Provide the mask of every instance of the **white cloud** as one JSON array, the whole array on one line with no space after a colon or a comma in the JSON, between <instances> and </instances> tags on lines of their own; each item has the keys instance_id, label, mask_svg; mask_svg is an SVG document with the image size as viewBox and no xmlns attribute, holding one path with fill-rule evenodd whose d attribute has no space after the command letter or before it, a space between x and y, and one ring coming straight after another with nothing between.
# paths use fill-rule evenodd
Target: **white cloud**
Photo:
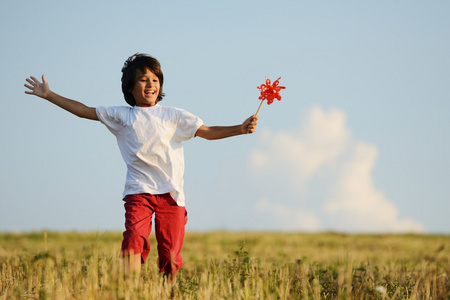
<instances>
[{"instance_id":1,"label":"white cloud","mask_svg":"<svg viewBox=\"0 0 450 300\"><path fill-rule=\"evenodd\" d=\"M280 170L279 174L285 174L285 178L290 178L293 185L299 187L305 185L322 167L335 161L343 152L348 146L350 135L345 126L346 117L342 111L336 110L332 110L328 113L324 112L320 107L313 107L306 116L304 124L300 125L300 130L295 129L290 132L273 132L267 129L263 131L262 136L261 145L251 153L252 163L258 172L269 172L274 169Z\"/></svg>"},{"instance_id":2,"label":"white cloud","mask_svg":"<svg viewBox=\"0 0 450 300\"><path fill-rule=\"evenodd\" d=\"M373 145L353 140L349 129L346 124L346 116L343 111L335 109L325 111L317 106L310 109L304 118L304 122L298 127L286 132L263 131L260 142L251 153L251 162L253 173L251 181L273 174L272 183L261 186L261 199L256 206L257 210L270 216L281 229L315 231L320 229L353 232L423 232L425 227L411 219L400 219L397 208L382 192L375 187L372 174L377 156L377 148ZM271 189L283 196L272 197ZM311 204L312 199L318 203ZM315 209L310 207L315 205Z\"/></svg>"},{"instance_id":3,"label":"white cloud","mask_svg":"<svg viewBox=\"0 0 450 300\"><path fill-rule=\"evenodd\" d=\"M324 209L327 214L332 217L335 222L336 229L347 231L362 231L367 232L376 231L401 232L405 231L424 232L424 226L410 220L400 220L396 206L386 198L383 193L375 188L371 174L374 167L377 155L377 150L374 146L363 143L358 143L353 147L351 157L342 163L338 177L331 188L330 196L325 204Z\"/></svg>"}]
</instances>

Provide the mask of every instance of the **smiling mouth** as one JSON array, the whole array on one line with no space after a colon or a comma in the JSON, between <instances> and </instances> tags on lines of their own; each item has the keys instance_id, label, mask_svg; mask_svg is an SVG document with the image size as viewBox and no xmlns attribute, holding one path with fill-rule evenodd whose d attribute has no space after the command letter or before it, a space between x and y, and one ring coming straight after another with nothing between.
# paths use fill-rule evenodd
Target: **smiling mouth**
<instances>
[{"instance_id":1,"label":"smiling mouth","mask_svg":"<svg viewBox=\"0 0 450 300\"><path fill-rule=\"evenodd\" d=\"M144 91L145 95L149 96L150 95L155 95L156 93L156 91L145 91L145 93Z\"/></svg>"}]
</instances>

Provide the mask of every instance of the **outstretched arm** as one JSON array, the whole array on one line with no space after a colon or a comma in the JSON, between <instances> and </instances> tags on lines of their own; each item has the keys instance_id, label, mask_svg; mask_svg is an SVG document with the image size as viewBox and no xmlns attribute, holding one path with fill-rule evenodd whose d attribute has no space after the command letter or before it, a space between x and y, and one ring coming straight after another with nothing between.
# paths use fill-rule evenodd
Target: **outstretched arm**
<instances>
[{"instance_id":1,"label":"outstretched arm","mask_svg":"<svg viewBox=\"0 0 450 300\"><path fill-rule=\"evenodd\" d=\"M241 124L233 126L214 126L210 127L203 125L200 127L195 135L209 140L220 139L238 135L243 134L249 134L253 133L256 129L258 117L256 115L252 115Z\"/></svg>"},{"instance_id":2,"label":"outstretched arm","mask_svg":"<svg viewBox=\"0 0 450 300\"><path fill-rule=\"evenodd\" d=\"M26 94L35 95L41 98L45 99L54 104L66 110L79 117L94 120L98 120L95 108L87 106L80 102L63 97L57 94L50 90L48 83L44 75L42 75L42 82L32 76L26 79L27 84L23 85L30 90L25 91Z\"/></svg>"}]
</instances>

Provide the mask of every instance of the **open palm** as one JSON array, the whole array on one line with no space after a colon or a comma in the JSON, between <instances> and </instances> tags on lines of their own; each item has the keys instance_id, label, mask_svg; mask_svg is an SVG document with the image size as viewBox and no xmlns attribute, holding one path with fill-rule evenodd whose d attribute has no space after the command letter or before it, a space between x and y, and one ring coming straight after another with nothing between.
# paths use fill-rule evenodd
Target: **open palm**
<instances>
[{"instance_id":1,"label":"open palm","mask_svg":"<svg viewBox=\"0 0 450 300\"><path fill-rule=\"evenodd\" d=\"M24 85L25 87L29 89L29 91L25 91L26 94L30 94L38 96L42 98L46 98L48 95L50 90L49 87L48 83L45 77L45 75L42 75L42 82L41 82L33 76L31 76L25 80L29 83Z\"/></svg>"}]
</instances>

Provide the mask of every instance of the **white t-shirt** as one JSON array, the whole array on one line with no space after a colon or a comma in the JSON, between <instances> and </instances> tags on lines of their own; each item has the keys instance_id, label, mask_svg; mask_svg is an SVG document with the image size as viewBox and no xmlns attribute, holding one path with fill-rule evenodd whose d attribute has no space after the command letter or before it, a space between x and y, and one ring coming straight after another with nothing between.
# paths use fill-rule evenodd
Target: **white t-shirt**
<instances>
[{"instance_id":1,"label":"white t-shirt","mask_svg":"<svg viewBox=\"0 0 450 300\"><path fill-rule=\"evenodd\" d=\"M192 138L203 123L201 119L182 109L157 105L150 107L128 107L124 106L118 107L99 107L95 109L99 119L116 137L119 148L127 167L126 181L123 195L146 193L155 194L170 193L179 206L185 206L185 200L183 187L184 181L184 155L182 142Z\"/></svg>"}]
</instances>

